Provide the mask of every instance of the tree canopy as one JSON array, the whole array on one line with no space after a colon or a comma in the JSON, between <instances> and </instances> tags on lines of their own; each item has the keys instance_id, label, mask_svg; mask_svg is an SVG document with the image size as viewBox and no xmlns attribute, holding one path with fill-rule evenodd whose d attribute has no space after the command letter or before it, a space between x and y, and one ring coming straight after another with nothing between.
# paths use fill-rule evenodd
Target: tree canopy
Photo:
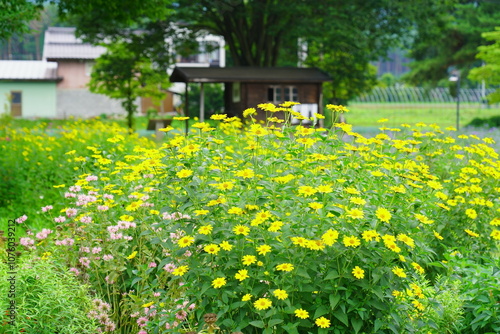
<instances>
[{"instance_id":1,"label":"tree canopy","mask_svg":"<svg viewBox=\"0 0 500 334\"><path fill-rule=\"evenodd\" d=\"M451 69L459 70L464 78L471 69L481 65L481 61L476 58L477 47L490 43L481 36L483 32L492 31L500 23L500 1L492 0L452 0L450 1L430 1L426 17L415 21L416 26L414 42L410 47L409 57L415 60L410 66L412 71L405 77L410 83L419 84L426 82L436 84L442 79L448 80Z\"/></svg>"},{"instance_id":2,"label":"tree canopy","mask_svg":"<svg viewBox=\"0 0 500 334\"><path fill-rule=\"evenodd\" d=\"M495 31L483 33L482 35L486 40L495 42L494 44L481 46L478 48L479 52L476 57L486 62L483 66L472 69L469 75L471 79L478 81L483 80L487 83L493 85L500 85L500 27L496 27ZM490 103L500 102L500 87L494 92L487 96Z\"/></svg>"},{"instance_id":3,"label":"tree canopy","mask_svg":"<svg viewBox=\"0 0 500 334\"><path fill-rule=\"evenodd\" d=\"M436 83L448 77L449 68L460 68L464 77L470 69L482 63L475 56L479 45L488 45L488 41L481 37L481 33L493 30L500 20L500 2L495 0L412 0L404 1L382 0L286 0L140 0L54 0L61 14L71 18L76 25L78 34L88 41L95 43L102 42L123 41L154 64L158 70L162 70L172 63L172 50L188 53L196 48L195 35L209 32L223 36L229 51L228 64L236 66L277 66L302 64L319 67L330 74L334 80L326 87L325 96L329 102L344 102L375 85L376 75L370 63L386 55L388 50L395 47L409 47L409 56L415 60L407 80L415 84L426 82ZM6 13L14 13L31 4L28 0L1 0L10 5ZM21 27L11 20L11 25L0 29L4 35ZM307 57L299 57L300 50L306 50ZM39 5L47 0L36 0ZM32 7L27 13L33 13Z\"/></svg>"}]
</instances>

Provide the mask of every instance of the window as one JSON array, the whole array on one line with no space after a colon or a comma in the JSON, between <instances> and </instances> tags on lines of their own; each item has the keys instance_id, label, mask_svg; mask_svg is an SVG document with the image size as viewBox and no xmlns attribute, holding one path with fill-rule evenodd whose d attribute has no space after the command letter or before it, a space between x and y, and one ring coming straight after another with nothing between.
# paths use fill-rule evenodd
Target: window
<instances>
[{"instance_id":1,"label":"window","mask_svg":"<svg viewBox=\"0 0 500 334\"><path fill-rule=\"evenodd\" d=\"M239 82L233 82L232 87L232 101L235 103L237 103L241 101L241 83Z\"/></svg>"},{"instance_id":2,"label":"window","mask_svg":"<svg viewBox=\"0 0 500 334\"><path fill-rule=\"evenodd\" d=\"M11 91L11 115L14 116L22 116L22 92L20 91Z\"/></svg>"},{"instance_id":3,"label":"window","mask_svg":"<svg viewBox=\"0 0 500 334\"><path fill-rule=\"evenodd\" d=\"M85 75L87 76L91 76L92 70L95 63L96 62L85 62Z\"/></svg>"},{"instance_id":4,"label":"window","mask_svg":"<svg viewBox=\"0 0 500 334\"><path fill-rule=\"evenodd\" d=\"M272 103L277 104L281 103L285 101L293 101L298 102L298 91L297 87L293 86L269 86L267 93L267 100Z\"/></svg>"}]
</instances>

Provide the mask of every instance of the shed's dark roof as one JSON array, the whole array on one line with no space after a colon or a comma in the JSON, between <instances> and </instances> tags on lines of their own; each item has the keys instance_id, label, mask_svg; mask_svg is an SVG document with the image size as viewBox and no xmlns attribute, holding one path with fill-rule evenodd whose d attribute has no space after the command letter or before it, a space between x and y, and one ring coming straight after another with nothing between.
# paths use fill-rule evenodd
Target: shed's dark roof
<instances>
[{"instance_id":1,"label":"shed's dark roof","mask_svg":"<svg viewBox=\"0 0 500 334\"><path fill-rule=\"evenodd\" d=\"M223 68L213 67L176 67L173 71L170 77L170 82L259 82L274 83L279 82L287 83L308 82L315 83L327 81L331 81L331 78L324 72L316 68L267 67L227 67Z\"/></svg>"}]
</instances>

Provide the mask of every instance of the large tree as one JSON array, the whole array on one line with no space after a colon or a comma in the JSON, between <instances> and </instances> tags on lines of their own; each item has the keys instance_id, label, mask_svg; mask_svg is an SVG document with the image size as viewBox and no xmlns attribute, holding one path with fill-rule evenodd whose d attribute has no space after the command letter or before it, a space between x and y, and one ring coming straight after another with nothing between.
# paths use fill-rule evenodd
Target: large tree
<instances>
[{"instance_id":1,"label":"large tree","mask_svg":"<svg viewBox=\"0 0 500 334\"><path fill-rule=\"evenodd\" d=\"M416 25L414 42L410 50L409 57L415 60L410 64L411 72L405 77L409 82L415 84L421 84L425 82L436 84L441 80L447 80L452 69L459 70L464 78L471 69L480 65L482 61L476 58L477 46L491 44L482 36L482 32L493 31L500 21L500 1L494 0L449 0L447 1L430 1L428 4L431 10L427 11L426 16L415 21Z\"/></svg>"},{"instance_id":2,"label":"large tree","mask_svg":"<svg viewBox=\"0 0 500 334\"><path fill-rule=\"evenodd\" d=\"M39 11L42 7L41 5L37 5L28 0L0 0L0 40L5 40L17 33L25 33L30 31L29 22L38 17Z\"/></svg>"},{"instance_id":3,"label":"large tree","mask_svg":"<svg viewBox=\"0 0 500 334\"><path fill-rule=\"evenodd\" d=\"M469 76L472 80L480 81L484 80L488 85L500 85L500 25L495 31L483 33L482 35L486 40L495 42L492 44L478 47L479 52L476 57L485 62L483 66L472 69ZM497 88L494 92L487 96L490 103L495 103L500 102L500 88Z\"/></svg>"}]
</instances>

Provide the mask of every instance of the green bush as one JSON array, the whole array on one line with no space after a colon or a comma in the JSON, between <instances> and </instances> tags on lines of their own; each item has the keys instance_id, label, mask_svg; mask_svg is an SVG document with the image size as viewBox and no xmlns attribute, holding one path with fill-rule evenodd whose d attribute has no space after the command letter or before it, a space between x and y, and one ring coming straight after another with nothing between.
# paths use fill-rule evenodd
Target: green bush
<instances>
[{"instance_id":1,"label":"green bush","mask_svg":"<svg viewBox=\"0 0 500 334\"><path fill-rule=\"evenodd\" d=\"M15 286L15 318L10 324L9 312L4 313L0 330L4 334L21 332L43 334L88 334L95 334L99 326L96 319L88 317L89 312L93 309L93 304L87 287L79 283L72 274L59 264L54 263L47 259L39 259L32 257L20 259L14 278ZM11 284L7 278L12 276L6 263L3 260L0 264L0 296L0 310L8 310L12 298L5 298L10 294Z\"/></svg>"}]
</instances>

